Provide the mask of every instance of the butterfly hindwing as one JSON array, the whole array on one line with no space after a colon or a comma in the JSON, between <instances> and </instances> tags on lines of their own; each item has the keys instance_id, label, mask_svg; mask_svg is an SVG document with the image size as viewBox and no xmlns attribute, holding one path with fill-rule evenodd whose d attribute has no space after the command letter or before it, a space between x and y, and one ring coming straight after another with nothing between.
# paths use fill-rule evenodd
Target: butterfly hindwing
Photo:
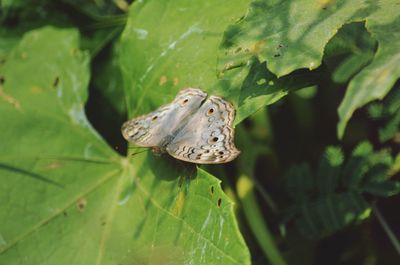
<instances>
[{"instance_id":1,"label":"butterfly hindwing","mask_svg":"<svg viewBox=\"0 0 400 265\"><path fill-rule=\"evenodd\" d=\"M124 123L121 129L123 135L125 139L136 144L136 145L146 147L159 147L162 142L168 137L172 137L176 130L186 118L192 115L197 111L204 100L208 95L199 89L193 88L189 88L179 92L174 100L169 104L163 106L152 112L130 120Z\"/></svg>"},{"instance_id":2,"label":"butterfly hindwing","mask_svg":"<svg viewBox=\"0 0 400 265\"><path fill-rule=\"evenodd\" d=\"M167 146L166 151L172 156L178 159L194 163L203 164L213 164L229 162L238 156L240 152L234 145L234 134L233 123L235 114L233 105L222 98L215 96L210 96L205 102L189 120L187 124L180 130L172 141Z\"/></svg>"}]
</instances>

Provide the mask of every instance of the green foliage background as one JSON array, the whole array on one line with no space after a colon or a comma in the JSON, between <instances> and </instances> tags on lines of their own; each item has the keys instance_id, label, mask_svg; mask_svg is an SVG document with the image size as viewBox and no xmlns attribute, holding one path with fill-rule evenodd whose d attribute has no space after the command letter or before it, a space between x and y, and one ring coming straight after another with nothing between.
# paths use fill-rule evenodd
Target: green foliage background
<instances>
[{"instance_id":1,"label":"green foliage background","mask_svg":"<svg viewBox=\"0 0 400 265\"><path fill-rule=\"evenodd\" d=\"M296 1L264 0L198 1L192 0L84 1L66 0L3 1L0 7L0 264L327 264L398 264L400 257L398 202L400 159L399 151L400 119L399 69L400 55L400 0L362 1L354 0ZM232 102L236 109L236 142L242 153L233 163L219 166L198 166L130 148L120 135L120 126L127 119L150 111L172 100L178 91L186 87L199 87L210 94L222 96Z\"/></svg>"}]
</instances>

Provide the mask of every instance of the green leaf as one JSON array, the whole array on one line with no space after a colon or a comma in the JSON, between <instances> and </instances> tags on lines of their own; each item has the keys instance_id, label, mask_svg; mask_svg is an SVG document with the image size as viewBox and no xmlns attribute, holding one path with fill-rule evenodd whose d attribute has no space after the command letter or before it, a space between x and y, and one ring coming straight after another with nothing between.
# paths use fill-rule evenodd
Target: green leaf
<instances>
[{"instance_id":1,"label":"green leaf","mask_svg":"<svg viewBox=\"0 0 400 265\"><path fill-rule=\"evenodd\" d=\"M262 107L275 103L283 97L287 95L289 91L293 91L297 89L305 88L313 84L317 78L317 73L306 73L300 72L286 77L278 78L265 68L265 63L260 63L255 61L250 64L251 65L244 68L249 68L249 73L244 79L242 84L238 91L232 91L231 97L238 106L237 112L237 116L235 120L236 125ZM241 75L240 72L235 76L235 80L240 80ZM231 74L231 69L227 75Z\"/></svg>"},{"instance_id":2,"label":"green leaf","mask_svg":"<svg viewBox=\"0 0 400 265\"><path fill-rule=\"evenodd\" d=\"M355 22L343 25L339 30L335 36L329 41L324 50L324 60L337 57L341 55L361 55L363 54L372 56L375 50L377 45L376 40L373 39L366 29L364 21ZM359 58L364 61L364 58Z\"/></svg>"},{"instance_id":3,"label":"green leaf","mask_svg":"<svg viewBox=\"0 0 400 265\"><path fill-rule=\"evenodd\" d=\"M254 185L252 180L250 176L241 175L238 180L236 187L238 194L240 200L243 207L244 214L250 227L252 231L263 251L265 255L268 259L271 265L285 265L287 264L278 249L275 242L273 235L268 228L268 225L264 221L262 211L257 202L256 197L254 190Z\"/></svg>"},{"instance_id":4,"label":"green leaf","mask_svg":"<svg viewBox=\"0 0 400 265\"><path fill-rule=\"evenodd\" d=\"M226 26L234 21L241 15L247 4L246 0L235 0L229 4L229 8L223 3L217 3L210 1L189 2L176 0L177 1L138 1L131 7L126 27L121 38L121 53L120 58L128 103L128 113L132 115L147 112L173 99L178 91L186 87L199 87L213 94L218 94L232 100L229 96L232 94L232 90L238 89L242 82L232 85L233 80L228 77L222 81L218 80L215 69L217 54L221 36ZM240 82L247 74L247 70L244 70Z\"/></svg>"},{"instance_id":5,"label":"green leaf","mask_svg":"<svg viewBox=\"0 0 400 265\"><path fill-rule=\"evenodd\" d=\"M120 264L144 263L159 264L249 264L249 254L235 222L232 201L222 192L218 180L206 172L163 157L158 158L149 153L132 157L130 162L113 151L93 129L87 120L84 112L89 76L89 54L79 50L79 36L76 30L45 27L28 33L12 51L0 71L0 76L4 82L0 84L0 140L0 199L0 261L5 264Z\"/></svg>"},{"instance_id":6,"label":"green leaf","mask_svg":"<svg viewBox=\"0 0 400 265\"><path fill-rule=\"evenodd\" d=\"M335 82L340 83L344 83L350 80L353 75L354 75L370 62L374 54L370 53L363 53L361 54L355 54L344 60L335 70L332 76L332 78Z\"/></svg>"},{"instance_id":7,"label":"green leaf","mask_svg":"<svg viewBox=\"0 0 400 265\"><path fill-rule=\"evenodd\" d=\"M396 181L383 181L385 182L379 181L376 181L372 182L368 182L363 188L364 191L370 194L383 197L387 197L396 195L400 193L400 182Z\"/></svg>"},{"instance_id":8,"label":"green leaf","mask_svg":"<svg viewBox=\"0 0 400 265\"><path fill-rule=\"evenodd\" d=\"M372 155L373 149L371 144L367 142L363 142L354 149L350 158L343 170L343 180L346 185L353 188L357 188L362 179L364 175L368 170L369 166L369 162L368 157Z\"/></svg>"},{"instance_id":9,"label":"green leaf","mask_svg":"<svg viewBox=\"0 0 400 265\"><path fill-rule=\"evenodd\" d=\"M240 68L232 69L219 76L216 71L217 58L222 34L228 25L233 23L243 14L248 2L247 0L235 0L228 6L224 3L216 3L210 0L193 3L177 0L175 1L151 1L135 3L131 9L126 28L122 35L120 60L122 68L127 97L128 113L133 116L149 111L172 100L178 91L186 87L198 87L214 95L222 96L234 104L237 111L235 125L262 107L275 102L287 94L287 88L284 83L277 83L274 75L265 71L265 67L257 61L253 61ZM292 82L294 88L303 82Z\"/></svg>"},{"instance_id":10,"label":"green leaf","mask_svg":"<svg viewBox=\"0 0 400 265\"><path fill-rule=\"evenodd\" d=\"M328 147L320 161L317 177L315 181L307 163L293 166L288 170L286 178L286 193L294 200L287 213L287 219L294 219L298 230L305 236L311 238L319 238L330 235L352 223L364 220L371 215L371 207L363 198L363 193L386 197L400 193L400 184L395 181L389 181L390 174L395 174L395 163L389 151L385 150L374 153L371 143L363 142L355 148L343 171L341 170L344 159L341 150L336 147ZM390 173L392 167L394 172ZM342 185L337 185L342 181Z\"/></svg>"},{"instance_id":11,"label":"green leaf","mask_svg":"<svg viewBox=\"0 0 400 265\"><path fill-rule=\"evenodd\" d=\"M2 0L2 2L0 4L1 8L5 10L6 11L11 8L16 8L20 7L24 5L24 1L20 0Z\"/></svg>"},{"instance_id":12,"label":"green leaf","mask_svg":"<svg viewBox=\"0 0 400 265\"><path fill-rule=\"evenodd\" d=\"M400 90L396 86L387 96L383 101L379 103L375 102L369 105L368 109L369 115L373 118L385 124L379 130L379 140L382 142L387 141L395 136L400 130Z\"/></svg>"},{"instance_id":13,"label":"green leaf","mask_svg":"<svg viewBox=\"0 0 400 265\"><path fill-rule=\"evenodd\" d=\"M339 176L341 172L341 167L344 159L343 154L340 148L334 147L328 147L325 152L324 156L321 159L319 165L317 176L317 183L320 194L324 194L333 193L336 189L339 183Z\"/></svg>"},{"instance_id":14,"label":"green leaf","mask_svg":"<svg viewBox=\"0 0 400 265\"><path fill-rule=\"evenodd\" d=\"M397 15L400 10L396 0L379 1L379 6L375 2L358 0L354 1L345 0L337 1L312 1L308 0L294 1L281 1L253 0L246 17L226 30L222 44L221 58L219 62L219 72L225 72L230 69L248 64L255 57L261 62L267 62L268 69L279 77L286 75L300 68L316 69L321 63L324 49L328 42L344 24L359 21L366 20L366 28L378 42L379 46L372 62L353 78L349 85L344 98L338 110L340 119L338 126L338 135L342 138L346 124L356 109L373 100L384 98L400 75L400 71L396 64L399 60L400 29ZM350 62L353 71L361 66ZM369 60L364 57L364 63Z\"/></svg>"},{"instance_id":15,"label":"green leaf","mask_svg":"<svg viewBox=\"0 0 400 265\"><path fill-rule=\"evenodd\" d=\"M355 222L363 220L370 216L371 209L367 202L358 194L349 192L347 193L343 193L333 194L319 199L311 203L303 204L301 211L295 222L297 228L305 237L315 239L321 238L329 235Z\"/></svg>"},{"instance_id":16,"label":"green leaf","mask_svg":"<svg viewBox=\"0 0 400 265\"><path fill-rule=\"evenodd\" d=\"M270 71L280 77L300 68L316 69L321 63L324 48L327 43L344 24L361 20L377 8L372 2L360 1L312 1L308 0L292 1L282 1L253 0L245 18L227 29L222 45L224 49L219 68L223 71L236 65L242 65L255 55L262 62L267 61L267 66Z\"/></svg>"},{"instance_id":17,"label":"green leaf","mask_svg":"<svg viewBox=\"0 0 400 265\"><path fill-rule=\"evenodd\" d=\"M285 179L286 189L290 197L295 200L303 201L307 199L308 195L314 187L315 181L312 174L311 169L307 163L301 163L303 164L295 165L291 166L286 174Z\"/></svg>"},{"instance_id":18,"label":"green leaf","mask_svg":"<svg viewBox=\"0 0 400 265\"><path fill-rule=\"evenodd\" d=\"M400 68L397 66L400 59L400 51L398 47L400 46L400 19L398 15L400 11L400 7L397 0L385 0L380 2L379 8L371 15L366 19L366 28L378 42L378 49L371 63L352 79L347 90L344 98L338 110L340 120L338 126L338 133L339 137L343 136L346 124L356 109L359 108L367 103L377 99L383 99L393 86L400 75Z\"/></svg>"}]
</instances>

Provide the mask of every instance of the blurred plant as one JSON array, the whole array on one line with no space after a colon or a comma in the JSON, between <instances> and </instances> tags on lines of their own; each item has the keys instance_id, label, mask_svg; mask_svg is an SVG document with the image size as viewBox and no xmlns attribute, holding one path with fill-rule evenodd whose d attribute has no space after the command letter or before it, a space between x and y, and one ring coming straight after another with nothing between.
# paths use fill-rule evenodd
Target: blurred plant
<instances>
[{"instance_id":1,"label":"blurred plant","mask_svg":"<svg viewBox=\"0 0 400 265\"><path fill-rule=\"evenodd\" d=\"M371 205L366 198L366 195L388 197L400 193L400 182L389 179L397 172L392 170L395 165L395 161L388 150L374 152L371 143L363 142L356 147L346 162L340 147L328 147L320 160L318 168L315 174L307 163L292 166L285 175L287 195L292 199L292 205L287 212L287 220L294 220L297 228L303 235L309 238L321 238L329 235L351 224L360 222L368 218L371 213Z\"/></svg>"},{"instance_id":2,"label":"blurred plant","mask_svg":"<svg viewBox=\"0 0 400 265\"><path fill-rule=\"evenodd\" d=\"M400 140L398 135L400 131L400 89L395 89L381 102L375 102L371 104L368 108L368 112L371 118L380 122L384 124L379 130L379 141L383 142L387 141L393 138L394 142L400 143Z\"/></svg>"}]
</instances>

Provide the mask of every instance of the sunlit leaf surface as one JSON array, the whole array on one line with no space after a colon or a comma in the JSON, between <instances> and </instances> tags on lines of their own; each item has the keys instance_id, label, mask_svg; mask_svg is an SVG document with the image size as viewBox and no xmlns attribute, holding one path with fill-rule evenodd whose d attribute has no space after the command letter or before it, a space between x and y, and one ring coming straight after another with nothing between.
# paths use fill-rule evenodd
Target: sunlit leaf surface
<instances>
[{"instance_id":1,"label":"sunlit leaf surface","mask_svg":"<svg viewBox=\"0 0 400 265\"><path fill-rule=\"evenodd\" d=\"M84 111L89 77L89 55L79 49L78 31L48 27L29 32L11 52L1 69L0 102L0 151L0 264L249 264L249 253L239 232L233 214L231 201L222 191L216 178L190 165L180 163L167 157L157 157L150 153L142 153L129 160L120 156L108 146L87 121Z\"/></svg>"}]
</instances>

